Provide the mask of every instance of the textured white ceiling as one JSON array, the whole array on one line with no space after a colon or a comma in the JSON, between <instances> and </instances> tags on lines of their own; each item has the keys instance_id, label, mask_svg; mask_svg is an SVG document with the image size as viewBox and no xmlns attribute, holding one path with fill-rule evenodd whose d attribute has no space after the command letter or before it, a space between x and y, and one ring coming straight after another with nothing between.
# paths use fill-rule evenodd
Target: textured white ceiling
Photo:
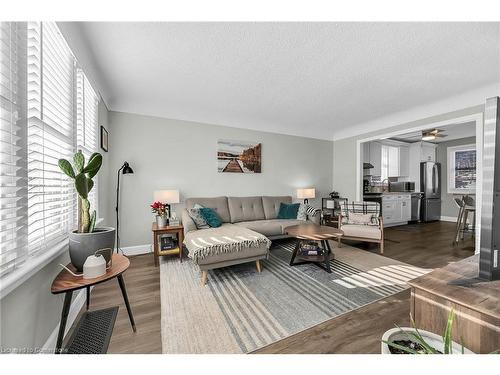
<instances>
[{"instance_id":1,"label":"textured white ceiling","mask_svg":"<svg viewBox=\"0 0 500 375\"><path fill-rule=\"evenodd\" d=\"M331 139L336 132L367 121L462 93L500 80L500 23L147 23L91 22L78 25L92 52L102 82L103 94L111 110L129 112L289 134Z\"/></svg>"}]
</instances>

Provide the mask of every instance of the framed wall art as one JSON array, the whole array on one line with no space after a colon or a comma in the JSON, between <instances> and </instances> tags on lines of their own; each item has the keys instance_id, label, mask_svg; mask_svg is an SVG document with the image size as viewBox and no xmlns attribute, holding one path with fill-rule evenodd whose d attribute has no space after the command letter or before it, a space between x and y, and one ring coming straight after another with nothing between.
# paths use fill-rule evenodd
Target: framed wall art
<instances>
[{"instance_id":1,"label":"framed wall art","mask_svg":"<svg viewBox=\"0 0 500 375\"><path fill-rule=\"evenodd\" d=\"M223 173L261 173L261 143L232 140L218 140L217 145L217 152L218 172Z\"/></svg>"},{"instance_id":2,"label":"framed wall art","mask_svg":"<svg viewBox=\"0 0 500 375\"><path fill-rule=\"evenodd\" d=\"M102 126L100 126L100 131L101 149L102 149L106 152L108 152L108 133L106 129Z\"/></svg>"}]
</instances>

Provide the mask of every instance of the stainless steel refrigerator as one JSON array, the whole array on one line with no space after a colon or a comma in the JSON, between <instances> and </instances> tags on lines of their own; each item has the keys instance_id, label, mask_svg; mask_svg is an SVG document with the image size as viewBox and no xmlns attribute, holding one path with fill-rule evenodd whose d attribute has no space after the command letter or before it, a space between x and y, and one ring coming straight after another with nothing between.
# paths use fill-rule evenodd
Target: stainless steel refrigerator
<instances>
[{"instance_id":1,"label":"stainless steel refrigerator","mask_svg":"<svg viewBox=\"0 0 500 375\"><path fill-rule=\"evenodd\" d=\"M420 167L420 177L421 191L423 194L421 208L421 222L427 222L440 220L441 214L441 164L433 162L421 162Z\"/></svg>"}]
</instances>

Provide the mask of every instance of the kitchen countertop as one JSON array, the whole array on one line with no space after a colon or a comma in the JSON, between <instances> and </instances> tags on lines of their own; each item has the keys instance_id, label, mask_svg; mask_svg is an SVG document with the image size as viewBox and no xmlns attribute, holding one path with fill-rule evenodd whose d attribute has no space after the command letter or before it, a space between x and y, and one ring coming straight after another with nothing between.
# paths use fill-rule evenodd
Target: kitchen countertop
<instances>
[{"instance_id":1,"label":"kitchen countertop","mask_svg":"<svg viewBox=\"0 0 500 375\"><path fill-rule=\"evenodd\" d=\"M410 195L416 193L420 193L418 192L383 192L379 193L373 192L369 192L367 193L363 193L364 196L372 196L391 195Z\"/></svg>"}]
</instances>

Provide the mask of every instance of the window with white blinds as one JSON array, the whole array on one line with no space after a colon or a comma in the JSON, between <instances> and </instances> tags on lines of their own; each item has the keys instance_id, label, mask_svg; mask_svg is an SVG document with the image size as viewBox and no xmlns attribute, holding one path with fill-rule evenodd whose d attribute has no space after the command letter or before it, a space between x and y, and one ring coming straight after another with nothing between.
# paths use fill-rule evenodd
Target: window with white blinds
<instances>
[{"instance_id":1,"label":"window with white blinds","mask_svg":"<svg viewBox=\"0 0 500 375\"><path fill-rule=\"evenodd\" d=\"M97 125L98 107L98 97L82 70L77 67L77 62L55 22L31 22L25 23L1 22L0 71L1 83L0 148L0 230L1 242L0 275L13 270L28 257L35 255L67 237L68 232L74 229L77 205L73 182L58 168L58 159L63 158L71 160L77 149L81 149L87 158L98 149ZM93 209L97 208L97 189L94 188L90 198Z\"/></svg>"},{"instance_id":2,"label":"window with white blinds","mask_svg":"<svg viewBox=\"0 0 500 375\"><path fill-rule=\"evenodd\" d=\"M81 150L87 162L91 155L97 150L98 142L98 97L89 82L87 78L81 69L77 69L76 75L77 87L76 91L77 95L76 103L77 123L77 149ZM98 181L94 178L94 186L88 196L89 201L92 209L97 209L97 199Z\"/></svg>"},{"instance_id":3,"label":"window with white blinds","mask_svg":"<svg viewBox=\"0 0 500 375\"><path fill-rule=\"evenodd\" d=\"M34 253L64 238L73 226L73 214L75 198L72 183L58 167L58 158L71 159L74 149L75 136L74 127L74 59L68 46L54 23L41 23L29 22L28 27L28 77L28 192L28 231L29 253Z\"/></svg>"},{"instance_id":4,"label":"window with white blinds","mask_svg":"<svg viewBox=\"0 0 500 375\"><path fill-rule=\"evenodd\" d=\"M10 271L24 262L27 256L27 204L26 122L26 23L10 23L2 22L0 26L0 276Z\"/></svg>"}]
</instances>

